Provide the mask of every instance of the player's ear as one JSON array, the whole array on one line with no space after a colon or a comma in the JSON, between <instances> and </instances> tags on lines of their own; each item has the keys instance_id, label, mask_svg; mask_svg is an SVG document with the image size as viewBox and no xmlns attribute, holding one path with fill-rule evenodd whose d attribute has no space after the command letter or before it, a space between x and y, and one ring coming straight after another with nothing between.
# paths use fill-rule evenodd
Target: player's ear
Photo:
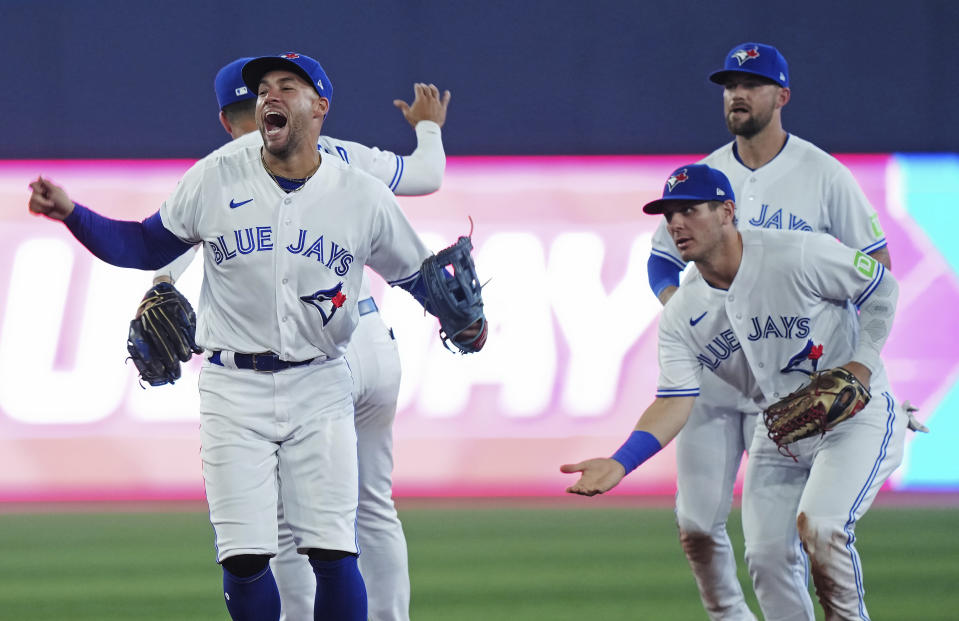
<instances>
[{"instance_id":1,"label":"player's ear","mask_svg":"<svg viewBox=\"0 0 959 621\"><path fill-rule=\"evenodd\" d=\"M789 101L791 97L791 91L788 87L784 87L779 90L777 99L777 103L780 108L784 107Z\"/></svg>"},{"instance_id":2,"label":"player's ear","mask_svg":"<svg viewBox=\"0 0 959 621\"><path fill-rule=\"evenodd\" d=\"M329 100L324 97L319 97L315 99L313 104L315 116L322 118L326 116L329 110Z\"/></svg>"},{"instance_id":3,"label":"player's ear","mask_svg":"<svg viewBox=\"0 0 959 621\"><path fill-rule=\"evenodd\" d=\"M726 200L723 204L722 208L726 217L724 220L728 219L729 222L735 223L735 203L731 200Z\"/></svg>"},{"instance_id":4,"label":"player's ear","mask_svg":"<svg viewBox=\"0 0 959 621\"><path fill-rule=\"evenodd\" d=\"M224 112L221 110L219 113L219 119L222 126L228 134L232 135L232 128L228 119Z\"/></svg>"}]
</instances>

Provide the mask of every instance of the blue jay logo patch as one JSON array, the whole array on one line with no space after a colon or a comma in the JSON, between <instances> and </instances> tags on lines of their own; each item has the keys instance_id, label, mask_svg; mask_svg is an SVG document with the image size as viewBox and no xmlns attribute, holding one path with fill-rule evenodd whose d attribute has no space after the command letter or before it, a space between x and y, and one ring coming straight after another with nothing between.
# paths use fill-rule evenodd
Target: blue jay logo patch
<instances>
[{"instance_id":1,"label":"blue jay logo patch","mask_svg":"<svg viewBox=\"0 0 959 621\"><path fill-rule=\"evenodd\" d=\"M687 173L687 169L683 169L683 170L676 174L672 175L668 178L666 183L669 192L672 192L678 184L682 183L688 180L689 178Z\"/></svg>"},{"instance_id":2,"label":"blue jay logo patch","mask_svg":"<svg viewBox=\"0 0 959 621\"><path fill-rule=\"evenodd\" d=\"M328 289L319 290L312 294L307 296L300 296L301 300L317 309L321 316L322 320L322 325L325 327L333 317L338 309L342 307L346 300L346 296L341 290L343 285L342 281L333 287Z\"/></svg>"},{"instance_id":3,"label":"blue jay logo patch","mask_svg":"<svg viewBox=\"0 0 959 621\"><path fill-rule=\"evenodd\" d=\"M746 61L757 58L760 56L758 48L749 49L741 49L730 55L737 60L741 67Z\"/></svg>"},{"instance_id":4,"label":"blue jay logo patch","mask_svg":"<svg viewBox=\"0 0 959 621\"><path fill-rule=\"evenodd\" d=\"M791 358L788 362L785 367L781 369L781 373L796 372L803 373L807 375L811 375L818 370L818 360L823 356L823 344L816 345L810 338L802 350Z\"/></svg>"}]
</instances>

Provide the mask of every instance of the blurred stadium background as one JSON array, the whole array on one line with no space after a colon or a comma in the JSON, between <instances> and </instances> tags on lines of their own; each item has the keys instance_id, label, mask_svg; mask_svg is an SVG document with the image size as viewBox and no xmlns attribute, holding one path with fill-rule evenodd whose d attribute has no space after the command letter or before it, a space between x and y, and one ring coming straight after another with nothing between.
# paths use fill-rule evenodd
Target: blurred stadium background
<instances>
[{"instance_id":1,"label":"blurred stadium background","mask_svg":"<svg viewBox=\"0 0 959 621\"><path fill-rule=\"evenodd\" d=\"M565 499L558 464L612 451L621 442L654 392L658 306L646 284L645 264L655 219L643 217L637 207L659 193L665 174L726 142L718 89L704 79L733 44L750 39L777 45L790 62L793 96L783 115L786 129L838 155L850 167L881 216L902 290L897 322L884 354L897 395L916 403L932 434L909 436L906 458L859 529L871 610L878 619L956 619L959 546L951 533L959 519L959 463L952 454L959 431L959 275L959 248L952 239L959 223L959 125L956 121L959 7L948 1L868 4L719 2L658 4L617 2L291 2L270 6L240 0L234 3L0 0L0 49L8 85L0 94L5 120L0 158L0 619L11 619L142 619L224 619L200 479L195 359L176 386L141 391L132 366L123 364L126 325L151 276L104 266L79 247L65 229L26 215L27 184L38 172L50 176L79 200L115 217L139 219L155 211L191 162L224 142L211 85L215 70L235 57L298 50L320 59L334 83L333 107L324 133L404 153L413 149L413 134L390 101L411 96L414 81L429 81L454 94L443 136L449 158L443 189L431 196L400 201L415 224L437 249L466 230L473 216L480 276L493 279L485 293L494 331L482 356L453 359L439 344L432 325L406 296L378 289L379 306L398 334L405 375L396 427L396 491L410 539L415 614L418 619L703 618L671 521L675 455L668 447L608 498ZM195 265L180 284L195 301L201 275Z\"/></svg>"}]
</instances>

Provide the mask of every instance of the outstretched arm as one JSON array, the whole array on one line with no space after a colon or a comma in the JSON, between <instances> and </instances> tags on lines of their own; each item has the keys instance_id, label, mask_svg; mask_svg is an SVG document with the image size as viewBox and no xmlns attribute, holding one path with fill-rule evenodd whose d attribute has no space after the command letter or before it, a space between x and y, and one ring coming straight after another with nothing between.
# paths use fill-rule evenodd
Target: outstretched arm
<instances>
[{"instance_id":1,"label":"outstretched arm","mask_svg":"<svg viewBox=\"0 0 959 621\"><path fill-rule=\"evenodd\" d=\"M629 473L651 457L676 436L685 424L692 409L695 397L662 397L656 399L643 413L628 440L609 458L594 458L574 464L563 464L560 469L564 473L582 473L580 479L566 490L569 493L590 496L604 493L617 485Z\"/></svg>"},{"instance_id":2,"label":"outstretched arm","mask_svg":"<svg viewBox=\"0 0 959 621\"><path fill-rule=\"evenodd\" d=\"M100 215L72 201L63 189L41 176L30 184L32 192L28 205L31 212L64 222L73 235L92 253L102 260L116 266L152 270L165 265L188 250L192 245L182 241L164 227L158 212L141 222L113 220Z\"/></svg>"}]
</instances>

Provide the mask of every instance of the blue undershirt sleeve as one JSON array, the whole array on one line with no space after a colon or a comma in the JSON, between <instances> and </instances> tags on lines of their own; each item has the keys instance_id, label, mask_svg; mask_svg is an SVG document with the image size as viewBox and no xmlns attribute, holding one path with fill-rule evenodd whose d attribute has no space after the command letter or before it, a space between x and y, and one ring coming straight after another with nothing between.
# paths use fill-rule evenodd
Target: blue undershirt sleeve
<instances>
[{"instance_id":1,"label":"blue undershirt sleeve","mask_svg":"<svg viewBox=\"0 0 959 621\"><path fill-rule=\"evenodd\" d=\"M141 222L114 220L103 216L75 202L75 209L63 222L79 242L98 258L114 266L150 270L155 270L166 265L191 248L192 244L181 241L163 225L158 211Z\"/></svg>"},{"instance_id":2,"label":"blue undershirt sleeve","mask_svg":"<svg viewBox=\"0 0 959 621\"><path fill-rule=\"evenodd\" d=\"M654 254L651 254L648 260L647 267L649 283L654 294L658 297L662 290L669 286L679 286L679 277L681 270L675 263Z\"/></svg>"},{"instance_id":3,"label":"blue undershirt sleeve","mask_svg":"<svg viewBox=\"0 0 959 621\"><path fill-rule=\"evenodd\" d=\"M418 272L414 278L406 279L395 284L409 293L421 304L426 311L432 315L436 316L435 310L430 302L424 280Z\"/></svg>"},{"instance_id":4,"label":"blue undershirt sleeve","mask_svg":"<svg viewBox=\"0 0 959 621\"><path fill-rule=\"evenodd\" d=\"M392 281L388 284L392 286L397 286L405 290L413 296L427 312L436 317L437 315L435 308L431 302L430 297L423 278L420 271L411 276L397 281ZM445 269L441 271L447 280L451 280L455 277Z\"/></svg>"}]
</instances>

